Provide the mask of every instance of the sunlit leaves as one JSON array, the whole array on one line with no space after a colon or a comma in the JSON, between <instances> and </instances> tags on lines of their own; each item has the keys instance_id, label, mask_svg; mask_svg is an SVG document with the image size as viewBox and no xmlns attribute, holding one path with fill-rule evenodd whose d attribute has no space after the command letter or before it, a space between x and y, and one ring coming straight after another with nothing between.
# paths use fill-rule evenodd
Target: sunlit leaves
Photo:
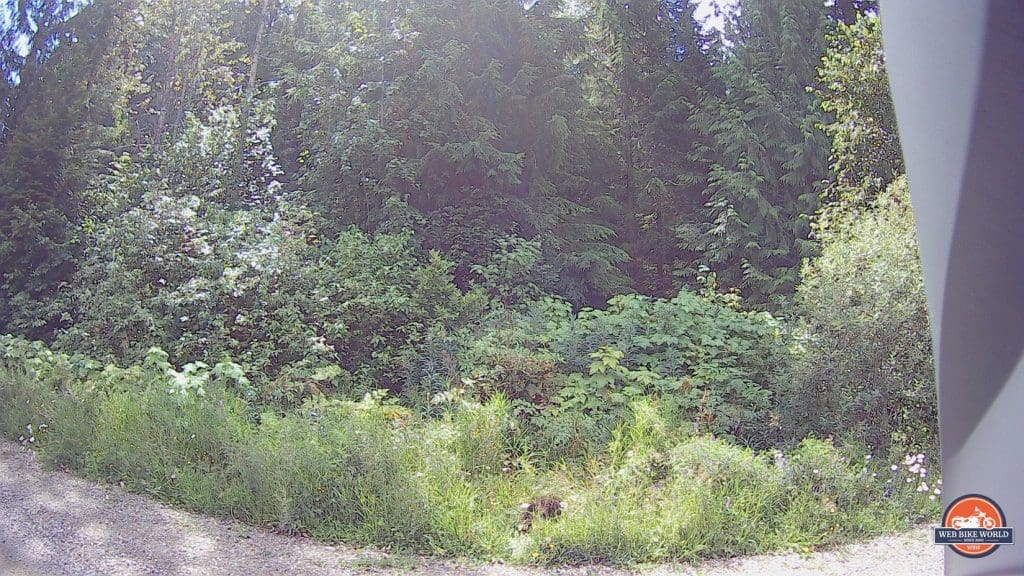
<instances>
[{"instance_id":1,"label":"sunlit leaves","mask_svg":"<svg viewBox=\"0 0 1024 576\"><path fill-rule=\"evenodd\" d=\"M824 125L825 133L832 138L831 164L835 177L826 191L826 203L818 222L821 233L826 234L834 227L842 226L844 221L854 220L868 210L871 202L904 168L893 106L886 74L879 19L875 17L859 17L853 25L839 23L830 36L830 46L819 70L823 109L834 115L834 120Z\"/></svg>"}]
</instances>

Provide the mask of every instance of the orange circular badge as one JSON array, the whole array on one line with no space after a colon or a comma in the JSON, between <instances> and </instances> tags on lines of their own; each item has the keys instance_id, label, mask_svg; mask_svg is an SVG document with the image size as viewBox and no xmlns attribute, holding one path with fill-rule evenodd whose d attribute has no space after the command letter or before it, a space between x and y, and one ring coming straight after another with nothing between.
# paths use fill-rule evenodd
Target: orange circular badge
<instances>
[{"instance_id":1,"label":"orange circular badge","mask_svg":"<svg viewBox=\"0 0 1024 576\"><path fill-rule=\"evenodd\" d=\"M947 543L954 551L963 556L971 558L979 558L991 554L1003 543L1012 543L1012 529L1007 529L1006 519L1002 510L991 498L978 494L968 494L953 501L947 508L943 516L942 529L956 531L957 537L946 539L942 542L937 538L938 543Z\"/></svg>"}]
</instances>

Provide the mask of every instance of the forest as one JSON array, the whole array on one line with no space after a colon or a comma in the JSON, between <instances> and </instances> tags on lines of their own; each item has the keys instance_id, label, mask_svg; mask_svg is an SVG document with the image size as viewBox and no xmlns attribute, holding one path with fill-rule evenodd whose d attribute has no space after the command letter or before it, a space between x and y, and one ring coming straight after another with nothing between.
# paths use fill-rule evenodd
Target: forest
<instances>
[{"instance_id":1,"label":"forest","mask_svg":"<svg viewBox=\"0 0 1024 576\"><path fill-rule=\"evenodd\" d=\"M0 436L34 447L48 465L116 484L187 509L323 539L419 553L531 564L634 563L798 550L902 530L938 516L941 490L933 361L914 221L884 61L878 5L869 0L574 0L6 0L0 14ZM718 26L697 12L715 7Z\"/></svg>"}]
</instances>

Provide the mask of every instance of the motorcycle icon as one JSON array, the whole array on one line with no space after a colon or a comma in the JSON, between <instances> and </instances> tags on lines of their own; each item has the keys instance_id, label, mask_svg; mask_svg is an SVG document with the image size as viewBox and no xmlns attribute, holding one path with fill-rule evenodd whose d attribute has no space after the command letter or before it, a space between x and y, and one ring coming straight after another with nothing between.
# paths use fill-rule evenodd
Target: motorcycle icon
<instances>
[{"instance_id":1,"label":"motorcycle icon","mask_svg":"<svg viewBox=\"0 0 1024 576\"><path fill-rule=\"evenodd\" d=\"M954 516L951 520L951 524L954 529L971 528L982 528L989 530L995 528L996 521L976 506L974 515L965 517L963 516Z\"/></svg>"}]
</instances>

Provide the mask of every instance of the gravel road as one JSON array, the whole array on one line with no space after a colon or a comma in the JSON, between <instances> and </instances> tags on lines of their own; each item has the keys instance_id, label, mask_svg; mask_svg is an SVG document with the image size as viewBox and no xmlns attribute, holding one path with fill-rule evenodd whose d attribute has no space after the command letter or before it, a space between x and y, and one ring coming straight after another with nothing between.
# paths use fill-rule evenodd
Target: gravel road
<instances>
[{"instance_id":1,"label":"gravel road","mask_svg":"<svg viewBox=\"0 0 1024 576\"><path fill-rule=\"evenodd\" d=\"M309 539L276 534L238 523L187 513L109 485L101 485L63 473L41 469L32 450L0 440L0 574L7 576L78 576L193 575L200 576L402 574L425 576L445 574L547 576L624 576L628 574L660 575L787 576L859 575L918 576L942 575L942 548L930 544L927 529L802 556L792 554L750 557L690 565L663 565L632 571L603 567L583 567L544 569L448 562L436 559L386 554L380 551L319 543Z\"/></svg>"}]
</instances>

